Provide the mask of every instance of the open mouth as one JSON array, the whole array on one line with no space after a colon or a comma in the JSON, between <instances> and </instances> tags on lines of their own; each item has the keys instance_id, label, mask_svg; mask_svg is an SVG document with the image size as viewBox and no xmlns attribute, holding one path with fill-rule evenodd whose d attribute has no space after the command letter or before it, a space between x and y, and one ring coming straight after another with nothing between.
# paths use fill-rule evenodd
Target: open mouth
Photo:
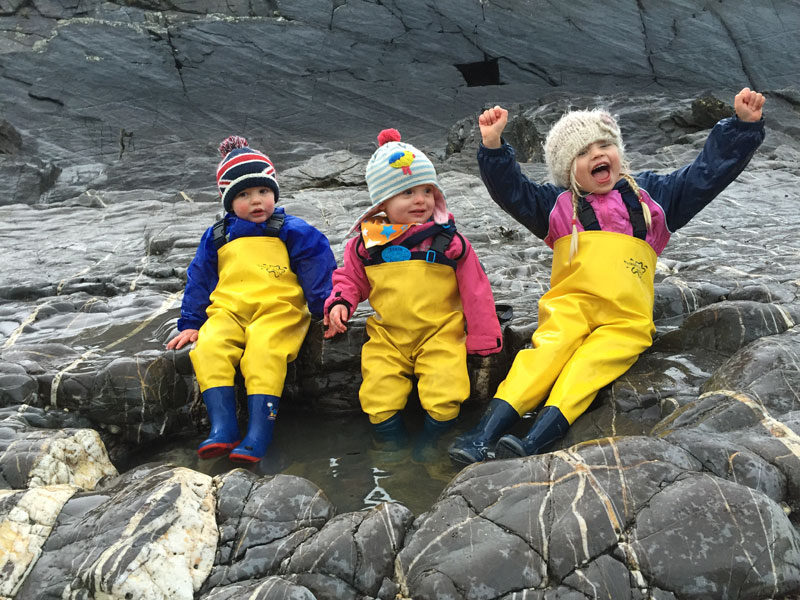
<instances>
[{"instance_id":1,"label":"open mouth","mask_svg":"<svg viewBox=\"0 0 800 600\"><path fill-rule=\"evenodd\" d=\"M599 164L592 168L591 173L594 180L598 182L603 182L607 181L610 177L611 173L610 166L607 162L599 163Z\"/></svg>"}]
</instances>

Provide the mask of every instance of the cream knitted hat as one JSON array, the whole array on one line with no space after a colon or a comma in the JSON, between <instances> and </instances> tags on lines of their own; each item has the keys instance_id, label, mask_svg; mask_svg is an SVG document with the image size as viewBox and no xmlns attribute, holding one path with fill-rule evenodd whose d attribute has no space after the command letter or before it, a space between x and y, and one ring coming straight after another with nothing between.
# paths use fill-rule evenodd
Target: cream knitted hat
<instances>
[{"instance_id":1,"label":"cream knitted hat","mask_svg":"<svg viewBox=\"0 0 800 600\"><path fill-rule=\"evenodd\" d=\"M564 188L570 188L570 171L573 161L582 150L594 142L606 140L615 144L619 151L621 161L624 163L624 148L619 127L615 119L608 113L599 109L567 112L555 123L548 134L544 145L545 159L551 180L557 185Z\"/></svg>"}]
</instances>

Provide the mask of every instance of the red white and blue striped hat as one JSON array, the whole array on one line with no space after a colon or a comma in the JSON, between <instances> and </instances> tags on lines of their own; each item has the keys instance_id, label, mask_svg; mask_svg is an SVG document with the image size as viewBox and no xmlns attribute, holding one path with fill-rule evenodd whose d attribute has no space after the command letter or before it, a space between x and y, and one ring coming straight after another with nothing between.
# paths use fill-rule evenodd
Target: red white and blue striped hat
<instances>
[{"instance_id":1,"label":"red white and blue striped hat","mask_svg":"<svg viewBox=\"0 0 800 600\"><path fill-rule=\"evenodd\" d=\"M276 171L270 159L264 154L249 147L246 139L239 136L230 136L220 144L219 151L223 157L217 168L216 179L225 212L232 212L232 201L238 193L247 188L264 186L272 189L277 203L279 196L279 188L276 178Z\"/></svg>"}]
</instances>

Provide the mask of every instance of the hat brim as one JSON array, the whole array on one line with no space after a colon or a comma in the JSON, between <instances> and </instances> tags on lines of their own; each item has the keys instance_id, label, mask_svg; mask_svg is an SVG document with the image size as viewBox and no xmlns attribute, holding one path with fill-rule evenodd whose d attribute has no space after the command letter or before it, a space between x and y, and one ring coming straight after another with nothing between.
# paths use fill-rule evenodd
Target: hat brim
<instances>
[{"instance_id":1,"label":"hat brim","mask_svg":"<svg viewBox=\"0 0 800 600\"><path fill-rule=\"evenodd\" d=\"M232 203L237 194L246 189L253 187L267 187L273 190L276 204L279 199L279 187L274 177L268 176L261 173L257 174L251 174L243 176L233 181L227 188L222 197L223 206L227 212L232 212Z\"/></svg>"}]
</instances>

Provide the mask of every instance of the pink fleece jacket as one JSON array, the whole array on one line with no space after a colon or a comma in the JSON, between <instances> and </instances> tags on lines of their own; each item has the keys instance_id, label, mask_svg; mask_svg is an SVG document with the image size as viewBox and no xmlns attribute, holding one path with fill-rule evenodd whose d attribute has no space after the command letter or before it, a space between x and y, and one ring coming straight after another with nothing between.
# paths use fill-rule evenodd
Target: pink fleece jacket
<instances>
[{"instance_id":1,"label":"pink fleece jacket","mask_svg":"<svg viewBox=\"0 0 800 600\"><path fill-rule=\"evenodd\" d=\"M444 254L449 258L458 260L455 272L467 327L466 349L469 354L489 355L498 352L502 349L502 334L495 308L494 299L489 281L470 243L462 235L457 233ZM368 254L356 235L347 242L344 254L343 266L336 269L332 275L333 287L332 292L325 303L325 314L327 315L332 304L346 302L351 315L357 305L369 297L371 289L361 258L369 258ZM406 233L393 240L393 245L401 242L410 235L418 233L421 229L433 226L433 221L412 228ZM432 238L427 238L412 250L425 250L430 246Z\"/></svg>"}]
</instances>

